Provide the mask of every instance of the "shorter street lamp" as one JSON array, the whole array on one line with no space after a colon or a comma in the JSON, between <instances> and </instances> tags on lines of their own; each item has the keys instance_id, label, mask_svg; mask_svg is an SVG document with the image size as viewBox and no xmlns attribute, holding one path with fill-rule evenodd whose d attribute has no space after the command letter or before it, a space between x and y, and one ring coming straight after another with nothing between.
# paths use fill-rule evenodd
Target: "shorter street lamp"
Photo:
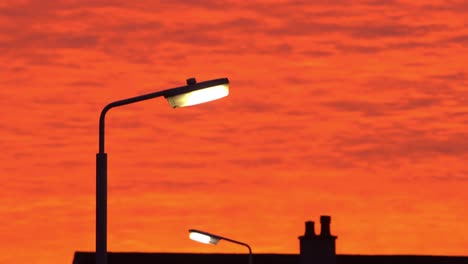
<instances>
[{"instance_id":1,"label":"shorter street lamp","mask_svg":"<svg viewBox=\"0 0 468 264\"><path fill-rule=\"evenodd\" d=\"M189 229L189 238L193 240L201 243L208 244L216 245L219 241L220 240L224 240L241 245L242 245L248 248L249 252L249 264L252 264L252 251L249 245L245 243L234 240L220 236L211 234L203 231L193 229Z\"/></svg>"}]
</instances>

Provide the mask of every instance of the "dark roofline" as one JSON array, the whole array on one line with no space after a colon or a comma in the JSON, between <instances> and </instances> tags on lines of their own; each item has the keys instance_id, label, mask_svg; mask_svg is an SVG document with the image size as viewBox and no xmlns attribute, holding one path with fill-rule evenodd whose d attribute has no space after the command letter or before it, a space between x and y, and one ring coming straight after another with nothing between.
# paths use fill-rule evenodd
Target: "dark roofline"
<instances>
[{"instance_id":1,"label":"dark roofline","mask_svg":"<svg viewBox=\"0 0 468 264\"><path fill-rule=\"evenodd\" d=\"M247 254L215 253L217 254L203 253L160 253L138 252L108 252L109 264L138 263L187 263L188 259L192 263L201 263L205 264L214 263L223 263L227 264L232 263L247 263ZM355 263L366 264L376 263L383 264L468 264L468 256L451 256L429 255L365 255L337 254L337 264ZM260 254L253 254L253 261L257 264L299 264L299 254L274 254L262 253ZM74 254L73 264L94 264L94 252L81 252L79 251Z\"/></svg>"}]
</instances>

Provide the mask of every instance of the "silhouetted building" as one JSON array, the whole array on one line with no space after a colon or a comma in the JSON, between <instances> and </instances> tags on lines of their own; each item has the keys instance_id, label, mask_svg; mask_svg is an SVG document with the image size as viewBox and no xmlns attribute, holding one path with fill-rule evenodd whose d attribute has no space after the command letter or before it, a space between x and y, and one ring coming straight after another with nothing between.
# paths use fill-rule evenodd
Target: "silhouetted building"
<instances>
[{"instance_id":1,"label":"silhouetted building","mask_svg":"<svg viewBox=\"0 0 468 264\"><path fill-rule=\"evenodd\" d=\"M336 246L335 244L337 237L332 235L330 230L331 216L321 216L320 221L321 227L319 236L315 233L313 220L305 222L305 232L303 236L299 236L300 254L253 254L253 263L256 264L358 264L468 264L468 257L436 256L387 255L336 255ZM167 263L176 264L180 263L187 264L233 264L248 263L248 254L207 254L185 253L142 253L128 252L129 253L118 252L120 253L108 252L108 264L153 264L157 263L163 264ZM73 264L95 264L95 252L75 252Z\"/></svg>"}]
</instances>

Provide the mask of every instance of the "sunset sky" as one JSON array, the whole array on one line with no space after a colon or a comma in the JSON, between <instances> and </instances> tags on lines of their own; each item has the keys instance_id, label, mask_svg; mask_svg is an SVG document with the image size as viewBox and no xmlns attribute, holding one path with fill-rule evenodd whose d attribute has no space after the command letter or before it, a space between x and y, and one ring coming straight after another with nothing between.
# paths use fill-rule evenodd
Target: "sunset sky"
<instances>
[{"instance_id":1,"label":"sunset sky","mask_svg":"<svg viewBox=\"0 0 468 264\"><path fill-rule=\"evenodd\" d=\"M332 215L331 232L337 236L337 254L399 254L468 255L468 0L425 1L372 0L362 1L250 1L178 0L167 1L89 0L1 0L0 5L0 108L0 263L71 263L74 251L95 251L95 156L98 150L98 119L101 109L112 101L184 85L187 78L196 77L198 81L227 77L230 81L230 95L216 102L174 110L161 98L110 110L106 120L106 151L108 155L108 251L246 253L245 248L222 242L215 247L188 240L188 229L195 228L249 243L255 253L299 253L299 237L307 220L317 221L322 214Z\"/></svg>"}]
</instances>

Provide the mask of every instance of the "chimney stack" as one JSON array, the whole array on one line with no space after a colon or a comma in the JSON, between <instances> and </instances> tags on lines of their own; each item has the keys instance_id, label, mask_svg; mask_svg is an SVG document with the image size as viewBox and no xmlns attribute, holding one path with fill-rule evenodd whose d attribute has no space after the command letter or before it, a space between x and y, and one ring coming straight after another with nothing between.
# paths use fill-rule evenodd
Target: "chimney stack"
<instances>
[{"instance_id":1,"label":"chimney stack","mask_svg":"<svg viewBox=\"0 0 468 264\"><path fill-rule=\"evenodd\" d=\"M330 229L331 217L329 216L320 216L321 230L320 235L316 235L314 229L314 221L307 221L305 224L305 231L304 235L299 237L300 243L300 264L336 264L336 255L335 244L336 236L331 235Z\"/></svg>"}]
</instances>

